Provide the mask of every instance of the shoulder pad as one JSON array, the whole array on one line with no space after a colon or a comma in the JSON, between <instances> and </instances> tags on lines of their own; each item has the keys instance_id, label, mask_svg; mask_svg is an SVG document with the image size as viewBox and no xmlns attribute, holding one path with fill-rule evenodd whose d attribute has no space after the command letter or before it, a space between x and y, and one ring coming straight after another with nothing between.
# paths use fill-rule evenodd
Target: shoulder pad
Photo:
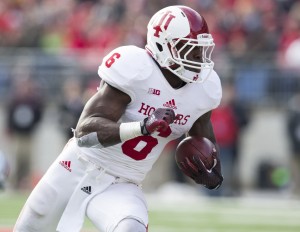
<instances>
[{"instance_id":1,"label":"shoulder pad","mask_svg":"<svg viewBox=\"0 0 300 232\"><path fill-rule=\"evenodd\" d=\"M139 48L135 46L124 46L115 49L105 56L98 70L98 74L104 81L113 86L128 94L129 96L133 97L134 92L134 88L137 88L143 80L147 79L151 74L153 70L153 63L149 54L143 49Z\"/></svg>"}]
</instances>

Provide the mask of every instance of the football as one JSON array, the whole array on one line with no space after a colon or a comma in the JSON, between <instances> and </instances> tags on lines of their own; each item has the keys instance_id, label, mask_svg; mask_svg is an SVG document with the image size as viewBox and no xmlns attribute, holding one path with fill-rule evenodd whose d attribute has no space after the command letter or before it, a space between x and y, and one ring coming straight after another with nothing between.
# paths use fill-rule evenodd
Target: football
<instances>
[{"instance_id":1,"label":"football","mask_svg":"<svg viewBox=\"0 0 300 232\"><path fill-rule=\"evenodd\" d=\"M216 157L212 154L216 153L216 148L214 144L208 139L204 137L200 137L190 136L181 141L178 145L176 149L175 155L175 159L178 166L180 167L178 164L185 160L186 157L192 158L194 155L198 156L208 170L212 169L215 161L214 158Z\"/></svg>"}]
</instances>

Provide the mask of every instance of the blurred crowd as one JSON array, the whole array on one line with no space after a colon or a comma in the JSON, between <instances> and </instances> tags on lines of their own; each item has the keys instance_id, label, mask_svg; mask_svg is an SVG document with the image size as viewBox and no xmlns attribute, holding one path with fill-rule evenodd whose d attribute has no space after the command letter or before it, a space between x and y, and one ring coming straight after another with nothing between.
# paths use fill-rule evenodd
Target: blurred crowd
<instances>
[{"instance_id":1,"label":"blurred crowd","mask_svg":"<svg viewBox=\"0 0 300 232\"><path fill-rule=\"evenodd\" d=\"M144 47L146 39L146 28L149 18L159 9L168 5L183 4L194 8L205 17L217 45L214 52L216 63L216 68L221 70L223 79L236 79L238 97L246 101L256 101L266 96L268 91L276 92L293 93L299 90L299 76L300 58L299 53L293 51L300 49L300 2L296 0L191 0L187 1L173 0L126 0L122 1L114 0L1 0L0 5L0 47L28 47L39 48L50 53L57 51L68 53L73 52L79 53L81 59L79 64L83 66L87 63L94 70L99 64L104 54L116 46L131 44ZM249 82L252 76L258 77L255 82ZM279 100L287 96L275 95ZM275 65L276 69L269 70Z\"/></svg>"},{"instance_id":2,"label":"blurred crowd","mask_svg":"<svg viewBox=\"0 0 300 232\"><path fill-rule=\"evenodd\" d=\"M299 157L300 130L299 113L299 97L293 96L300 91L300 1L294 0L191 0L187 1L179 0L97 0L0 0L0 49L11 49L17 53L16 48L30 48L50 55L49 62L53 62L57 56L51 57L56 54L64 55L76 54L76 65L96 76L98 66L106 53L117 46L132 44L144 48L146 41L146 27L151 16L160 9L169 5L186 5L192 7L205 17L216 44L214 52L215 69L220 73L224 86L224 97L220 107L214 114L212 118L216 126L216 135L224 154L227 154L224 163L228 162L225 168L228 176L233 176L233 168L236 164L238 159L240 134L250 119L249 109L241 108L242 103L249 108L252 104L262 104L272 98L273 103L284 103L290 99L294 99L290 110L293 121L289 125L290 135L295 144L293 152ZM15 116L9 116L8 129L10 135L22 139L17 141L23 145L18 155L23 158L19 162L20 167L16 183L16 187L23 183L29 171L24 169L29 159L24 153L29 154L28 147L30 137L23 135L22 128L17 128L18 118L24 125L24 120L29 124L29 119L32 124L27 135L34 129L44 111L44 105L42 97L33 96L34 101L30 102L32 90L23 89L23 93L17 90L18 94L28 94L29 99L25 104L31 104L32 111L26 109L30 119L16 117L19 111L18 104L26 99L23 95L10 98L8 112ZM74 78L65 78L62 90L63 101L57 103L61 117L59 122L67 139L72 135L70 127L74 127L84 104L90 95L94 92L98 83L88 82L86 91L79 89L82 85L82 77ZM21 70L22 79L16 72L11 74L18 83L11 85L12 89L19 87L30 86L30 78L25 76L30 74ZM4 65L0 66L0 81L4 80ZM227 185L237 189L235 180ZM37 62L41 61L40 57L32 62ZM50 72L52 82L56 81ZM38 74L31 76L37 80ZM23 58L16 66L25 61ZM21 110L25 110L23 101ZM30 62L26 57L25 62ZM49 80L48 86L52 85Z\"/></svg>"}]
</instances>

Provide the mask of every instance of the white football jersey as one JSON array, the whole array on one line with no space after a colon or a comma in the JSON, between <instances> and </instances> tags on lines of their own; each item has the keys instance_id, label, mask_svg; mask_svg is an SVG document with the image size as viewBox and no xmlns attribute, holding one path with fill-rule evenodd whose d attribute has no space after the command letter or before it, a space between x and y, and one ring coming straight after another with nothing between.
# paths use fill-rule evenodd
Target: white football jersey
<instances>
[{"instance_id":1,"label":"white football jersey","mask_svg":"<svg viewBox=\"0 0 300 232\"><path fill-rule=\"evenodd\" d=\"M98 71L100 78L110 85L128 94L131 98L131 102L127 107L125 112L120 119L120 122L126 122L141 121L150 115L158 108L170 108L174 110L178 118L169 127L166 131L160 131L156 132L150 136L140 136L116 145L101 149L93 148L80 148L82 152L91 160L101 167L106 168L108 172L114 175L136 183L140 183L151 169L153 164L158 158L167 143L178 138L189 131L196 120L205 113L215 108L219 105L222 95L221 84L217 74L214 70L208 79L203 84L190 83L179 89L172 88L165 78L155 62L146 50L133 46L123 46L114 50L105 57Z\"/></svg>"}]
</instances>

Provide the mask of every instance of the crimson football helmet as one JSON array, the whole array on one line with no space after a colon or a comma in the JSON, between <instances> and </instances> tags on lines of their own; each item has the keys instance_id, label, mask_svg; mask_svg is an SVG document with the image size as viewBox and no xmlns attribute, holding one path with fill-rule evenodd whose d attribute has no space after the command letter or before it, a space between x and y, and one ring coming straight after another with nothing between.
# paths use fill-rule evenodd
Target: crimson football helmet
<instances>
[{"instance_id":1,"label":"crimson football helmet","mask_svg":"<svg viewBox=\"0 0 300 232\"><path fill-rule=\"evenodd\" d=\"M200 83L206 80L209 76L215 63L211 60L211 55L215 44L211 35L209 32L207 24L204 18L194 10L185 6L170 6L158 11L150 20L147 27L147 42L146 49L158 63L163 68L167 69L186 82L196 82Z\"/></svg>"}]
</instances>

